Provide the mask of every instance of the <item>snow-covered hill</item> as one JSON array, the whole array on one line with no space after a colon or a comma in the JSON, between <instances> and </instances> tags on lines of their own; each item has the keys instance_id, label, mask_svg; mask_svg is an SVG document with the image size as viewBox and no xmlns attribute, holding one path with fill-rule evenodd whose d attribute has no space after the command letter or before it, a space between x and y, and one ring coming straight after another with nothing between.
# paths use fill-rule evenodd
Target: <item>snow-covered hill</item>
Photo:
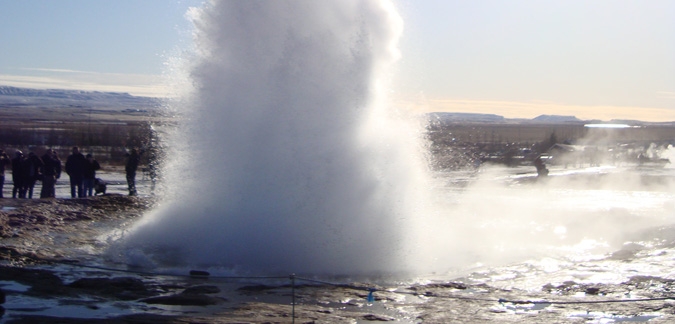
<instances>
[{"instance_id":1,"label":"snow-covered hill","mask_svg":"<svg viewBox=\"0 0 675 324\"><path fill-rule=\"evenodd\" d=\"M24 106L33 107L37 106L44 107L56 107L60 106L75 107L123 109L152 109L160 106L162 100L155 98L133 96L127 93L89 91L73 90L49 89L37 89L21 88L6 86L0 86L0 109L6 107L19 107Z\"/></svg>"}]
</instances>

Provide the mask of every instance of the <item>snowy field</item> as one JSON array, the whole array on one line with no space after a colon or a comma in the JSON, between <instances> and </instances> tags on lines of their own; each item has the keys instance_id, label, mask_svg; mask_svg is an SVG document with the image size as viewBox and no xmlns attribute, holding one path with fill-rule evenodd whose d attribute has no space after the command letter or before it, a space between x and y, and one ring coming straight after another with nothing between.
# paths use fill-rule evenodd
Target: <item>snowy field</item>
<instances>
[{"instance_id":1,"label":"snowy field","mask_svg":"<svg viewBox=\"0 0 675 324\"><path fill-rule=\"evenodd\" d=\"M97 178L104 180L107 184L106 194L120 194L127 195L129 194L125 173L106 171L97 171ZM151 186L151 182L149 178L141 172L137 172L136 185L139 196L148 196L152 194ZM57 181L55 188L56 188L56 198L70 198L70 187L68 175L64 173ZM12 198L12 187L13 187L11 171L7 171L5 177L5 184L3 190L3 196L6 198ZM35 184L33 199L39 199L39 196L42 185L40 181Z\"/></svg>"}]
</instances>

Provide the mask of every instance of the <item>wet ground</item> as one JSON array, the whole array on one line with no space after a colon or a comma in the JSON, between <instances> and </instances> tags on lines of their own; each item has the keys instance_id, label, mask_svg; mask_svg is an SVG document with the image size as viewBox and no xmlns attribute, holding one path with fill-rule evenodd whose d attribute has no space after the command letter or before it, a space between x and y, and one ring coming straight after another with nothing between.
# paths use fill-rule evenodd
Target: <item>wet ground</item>
<instances>
[{"instance_id":1,"label":"wet ground","mask_svg":"<svg viewBox=\"0 0 675 324\"><path fill-rule=\"evenodd\" d=\"M648 235L651 242L648 248L631 245L600 257L566 265L558 260L553 271L545 264L518 263L495 268L477 269L455 277L434 276L406 281L356 280L345 278L304 278L300 277L256 278L224 277L198 272L190 274L189 270L168 273L145 269L136 269L106 261L106 237L111 231L125 229L156 203L144 186L139 197L124 196L124 183L120 183L107 195L81 199L70 199L63 186L57 199L0 199L0 288L5 295L0 323L351 323L387 322L404 323L560 323L675 322L675 282L670 275L675 248L673 227L661 226ZM619 280L596 280L617 273L622 274Z\"/></svg>"}]
</instances>

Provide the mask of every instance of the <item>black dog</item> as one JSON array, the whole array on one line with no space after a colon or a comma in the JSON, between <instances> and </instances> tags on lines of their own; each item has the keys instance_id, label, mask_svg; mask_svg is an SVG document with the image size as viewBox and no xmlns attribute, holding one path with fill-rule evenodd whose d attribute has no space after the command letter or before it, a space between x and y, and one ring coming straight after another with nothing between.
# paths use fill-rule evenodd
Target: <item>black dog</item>
<instances>
[{"instance_id":1,"label":"black dog","mask_svg":"<svg viewBox=\"0 0 675 324\"><path fill-rule=\"evenodd\" d=\"M102 179L98 178L97 177L94 181L94 186L95 194L93 195L98 195L99 193L104 194L106 193L106 189L107 185L106 184Z\"/></svg>"}]
</instances>

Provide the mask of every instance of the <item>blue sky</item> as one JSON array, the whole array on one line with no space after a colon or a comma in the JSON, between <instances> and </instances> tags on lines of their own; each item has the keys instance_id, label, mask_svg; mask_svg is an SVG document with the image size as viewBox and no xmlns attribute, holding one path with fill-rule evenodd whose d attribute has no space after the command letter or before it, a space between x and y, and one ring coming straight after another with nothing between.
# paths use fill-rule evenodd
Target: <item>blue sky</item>
<instances>
[{"instance_id":1,"label":"blue sky","mask_svg":"<svg viewBox=\"0 0 675 324\"><path fill-rule=\"evenodd\" d=\"M494 113L510 117L534 117L541 114L575 115L584 118L630 118L648 120L675 120L675 0L606 0L584 1L487 0L471 1L439 0L396 0L406 26L400 44L402 55L394 87L397 102L418 111L454 111ZM139 95L155 95L160 91L166 59L189 45L189 24L183 16L189 6L199 6L201 1L142 0L91 1L87 0L0 0L0 84L26 87L121 91Z\"/></svg>"},{"instance_id":2,"label":"blue sky","mask_svg":"<svg viewBox=\"0 0 675 324\"><path fill-rule=\"evenodd\" d=\"M86 90L107 90L128 92L139 95L156 95L156 87L161 81L165 60L189 40L189 22L183 17L188 7L199 5L202 1L132 0L98 1L78 0L0 0L0 73L0 84L43 88L80 88Z\"/></svg>"}]
</instances>

